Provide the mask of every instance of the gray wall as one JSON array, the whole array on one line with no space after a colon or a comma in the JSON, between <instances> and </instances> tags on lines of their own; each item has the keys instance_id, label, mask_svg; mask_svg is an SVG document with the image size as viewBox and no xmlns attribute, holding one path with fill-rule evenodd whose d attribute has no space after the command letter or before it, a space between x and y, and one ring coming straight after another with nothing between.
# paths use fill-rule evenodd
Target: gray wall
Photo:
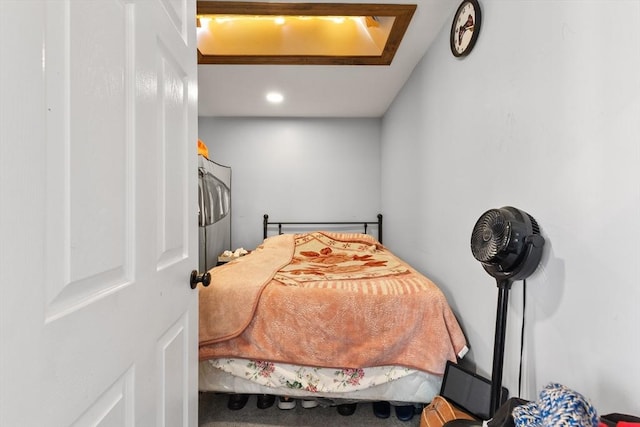
<instances>
[{"instance_id":1,"label":"gray wall","mask_svg":"<svg viewBox=\"0 0 640 427\"><path fill-rule=\"evenodd\" d=\"M208 144L216 161L233 166L233 246L253 247L260 242L262 216L315 219L372 216L380 210L385 216L385 244L441 286L463 325L472 349L467 359L483 373L490 375L497 294L495 283L473 258L468 245L473 224L485 210L506 205L521 207L537 219L548 242L540 269L528 280L526 318L523 397L533 399L550 380L562 383L588 396L600 412L640 412L640 370L637 363L640 346L640 40L633 22L640 22L639 0L598 2L482 0L483 26L475 51L461 61L449 53L447 24L383 120L200 119L200 137ZM511 291L504 381L514 395L517 391L522 284L517 282Z\"/></svg>"},{"instance_id":2,"label":"gray wall","mask_svg":"<svg viewBox=\"0 0 640 427\"><path fill-rule=\"evenodd\" d=\"M262 242L262 217L266 213L275 221L338 221L375 219L380 210L380 119L298 119L222 118L200 117L199 122L199 136L208 146L211 159L232 167L232 246L252 249Z\"/></svg>"},{"instance_id":3,"label":"gray wall","mask_svg":"<svg viewBox=\"0 0 640 427\"><path fill-rule=\"evenodd\" d=\"M469 357L483 373L491 372L497 291L494 281L474 259L468 246L474 221L487 209L508 205L519 206L537 219L548 242L541 268L527 281L526 338L524 357L524 397L532 400L549 381L560 382L590 397L601 413L614 411L640 413L640 330L640 37L635 27L620 23L640 21L640 1L606 1L574 2L482 0L483 14L482 29L475 49L466 59L456 59L450 53L446 26L382 121L382 206L385 217L386 244L443 287L462 322L472 348ZM510 299L504 385L517 394L522 283L515 283ZM411 191L397 191L410 182Z\"/></svg>"}]
</instances>

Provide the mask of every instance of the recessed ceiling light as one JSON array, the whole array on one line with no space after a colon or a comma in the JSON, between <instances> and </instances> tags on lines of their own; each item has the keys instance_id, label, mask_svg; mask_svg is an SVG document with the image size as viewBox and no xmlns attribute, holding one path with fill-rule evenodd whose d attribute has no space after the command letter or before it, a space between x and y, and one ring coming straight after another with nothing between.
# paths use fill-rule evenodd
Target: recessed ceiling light
<instances>
[{"instance_id":1,"label":"recessed ceiling light","mask_svg":"<svg viewBox=\"0 0 640 427\"><path fill-rule=\"evenodd\" d=\"M271 103L277 104L282 102L284 98L282 94L278 92L268 92L266 96L267 101Z\"/></svg>"}]
</instances>

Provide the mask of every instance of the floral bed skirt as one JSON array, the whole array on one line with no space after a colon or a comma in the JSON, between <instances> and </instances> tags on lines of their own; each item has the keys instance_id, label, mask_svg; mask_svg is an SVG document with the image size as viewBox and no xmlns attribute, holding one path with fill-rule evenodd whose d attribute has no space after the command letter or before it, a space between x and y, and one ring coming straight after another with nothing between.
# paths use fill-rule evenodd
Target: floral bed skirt
<instances>
[{"instance_id":1,"label":"floral bed skirt","mask_svg":"<svg viewBox=\"0 0 640 427\"><path fill-rule=\"evenodd\" d=\"M208 360L200 362L199 375L199 386L201 391L233 392L238 393L286 395L293 397L336 399L341 401L348 400L384 400L395 402L428 403L439 391L442 378L438 376L405 367L389 366L355 369L333 368L321 368L234 358L230 359L224 358Z\"/></svg>"}]
</instances>

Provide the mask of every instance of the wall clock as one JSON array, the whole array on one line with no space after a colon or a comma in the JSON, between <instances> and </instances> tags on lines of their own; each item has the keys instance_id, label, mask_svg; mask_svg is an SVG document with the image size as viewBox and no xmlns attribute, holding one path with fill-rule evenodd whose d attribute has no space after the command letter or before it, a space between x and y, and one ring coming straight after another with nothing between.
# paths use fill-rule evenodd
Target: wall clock
<instances>
[{"instance_id":1,"label":"wall clock","mask_svg":"<svg viewBox=\"0 0 640 427\"><path fill-rule=\"evenodd\" d=\"M464 0L458 8L454 16L451 29L450 40L450 44L451 50L454 56L459 57L468 55L475 45L480 30L481 20L481 12L478 0Z\"/></svg>"}]
</instances>

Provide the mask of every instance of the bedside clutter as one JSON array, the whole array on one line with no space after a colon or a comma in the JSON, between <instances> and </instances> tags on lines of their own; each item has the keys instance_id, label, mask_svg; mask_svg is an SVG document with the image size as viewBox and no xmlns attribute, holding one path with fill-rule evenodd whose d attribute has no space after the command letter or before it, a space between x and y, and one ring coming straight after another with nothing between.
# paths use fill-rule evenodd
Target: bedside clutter
<instances>
[{"instance_id":1,"label":"bedside clutter","mask_svg":"<svg viewBox=\"0 0 640 427\"><path fill-rule=\"evenodd\" d=\"M561 384L549 383L540 393L538 400L515 407L511 413L516 427L540 427L554 425L582 426L587 427L598 427L598 417L595 408L583 395Z\"/></svg>"},{"instance_id":2,"label":"bedside clutter","mask_svg":"<svg viewBox=\"0 0 640 427\"><path fill-rule=\"evenodd\" d=\"M235 251L225 250L222 254L218 256L218 264L220 264L228 262L238 258L245 255L249 253L249 251L248 251L243 248L237 248Z\"/></svg>"},{"instance_id":3,"label":"bedside clutter","mask_svg":"<svg viewBox=\"0 0 640 427\"><path fill-rule=\"evenodd\" d=\"M588 398L577 392L561 384L555 383L549 383L540 393L537 401L529 401L518 398L510 398L500 406L492 418L488 420L464 410L458 405L449 401L445 397L437 396L423 411L420 427L546 427L565 426L588 427L640 427L640 417L625 414L613 413L599 417L595 408Z\"/></svg>"},{"instance_id":4,"label":"bedside clutter","mask_svg":"<svg viewBox=\"0 0 640 427\"><path fill-rule=\"evenodd\" d=\"M629 415L617 413L610 413L612 414L603 415L600 419L599 427L640 427L640 417Z\"/></svg>"},{"instance_id":5,"label":"bedside clutter","mask_svg":"<svg viewBox=\"0 0 640 427\"><path fill-rule=\"evenodd\" d=\"M434 397L431 403L424 408L422 412L420 427L442 427L456 420L462 420L471 421L470 425L474 425L482 426L482 421L478 421L478 419L467 413L450 402L445 398L439 395Z\"/></svg>"},{"instance_id":6,"label":"bedside clutter","mask_svg":"<svg viewBox=\"0 0 640 427\"><path fill-rule=\"evenodd\" d=\"M420 427L442 427L446 425L455 427L448 422L461 421L456 425L483 426L482 419L489 419L491 390L491 381L464 368L456 363L448 361L446 365L442 383L439 394L422 410ZM503 387L502 392L502 403L506 400L509 392Z\"/></svg>"}]
</instances>

